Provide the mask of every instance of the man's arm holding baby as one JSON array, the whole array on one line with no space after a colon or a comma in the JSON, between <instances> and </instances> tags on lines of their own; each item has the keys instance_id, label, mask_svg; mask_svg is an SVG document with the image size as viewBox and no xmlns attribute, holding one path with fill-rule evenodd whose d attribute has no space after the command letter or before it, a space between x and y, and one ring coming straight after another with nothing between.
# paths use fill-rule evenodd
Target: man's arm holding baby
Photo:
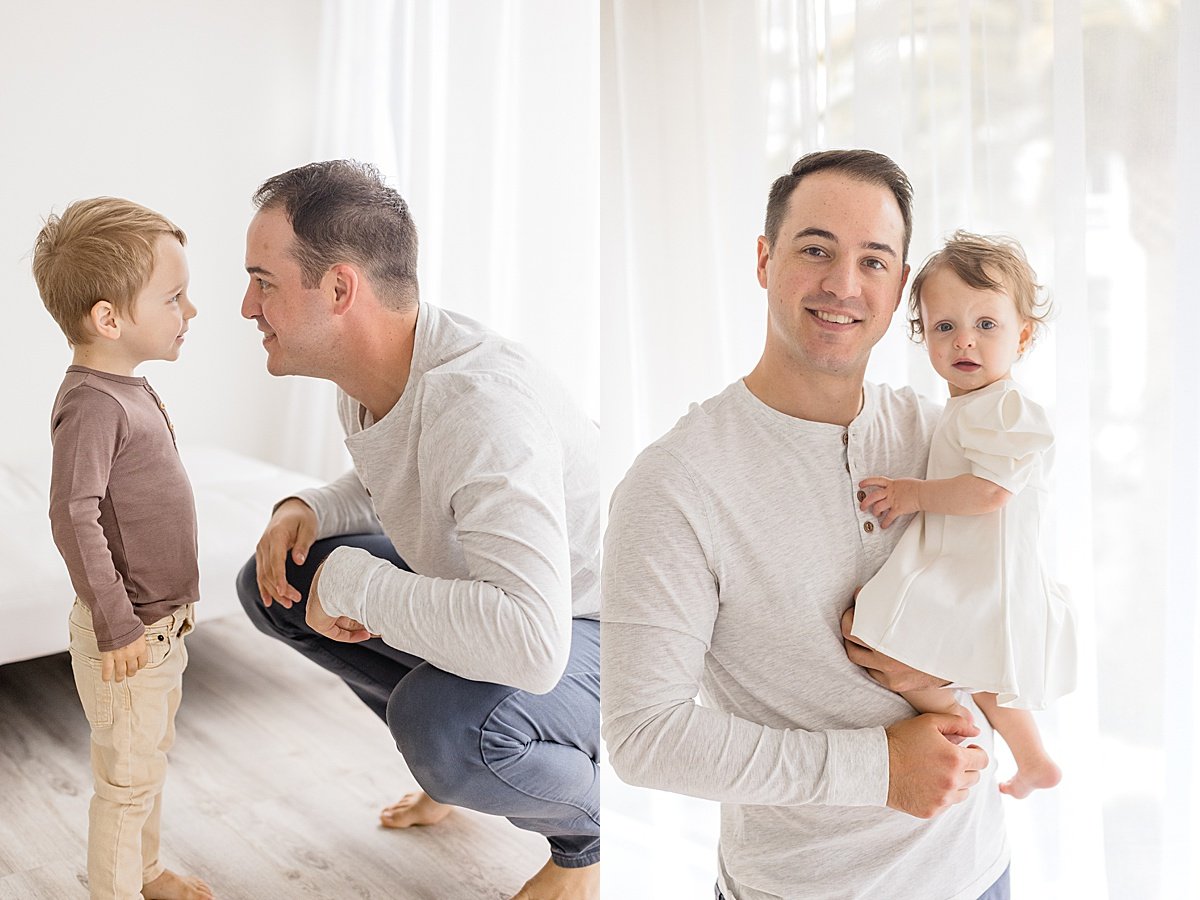
<instances>
[{"instance_id":1,"label":"man's arm holding baby","mask_svg":"<svg viewBox=\"0 0 1200 900\"><path fill-rule=\"evenodd\" d=\"M614 769L629 783L725 802L770 805L885 805L926 819L965 799L988 762L983 749L956 745L950 738L971 738L979 731L957 715L922 715L888 727L811 731L766 725L695 702L721 604L704 536L711 534L703 503L666 455L642 459L614 498L605 550L601 653L604 676L601 685L604 733Z\"/></svg>"},{"instance_id":2,"label":"man's arm holding baby","mask_svg":"<svg viewBox=\"0 0 1200 900\"><path fill-rule=\"evenodd\" d=\"M1002 508L1012 496L1010 492L992 481L970 474L963 474L952 478L929 480L913 478L891 479L879 476L865 479L859 483L860 488L870 491L860 504L861 510L870 512L881 520L881 527L886 529L899 517L922 511L939 514L967 516L987 514Z\"/></svg>"},{"instance_id":3,"label":"man's arm holding baby","mask_svg":"<svg viewBox=\"0 0 1200 900\"><path fill-rule=\"evenodd\" d=\"M939 790L935 780L930 789L929 777L931 761L935 771L947 765L952 769L955 761L952 757L939 761L936 757L946 750L936 738L928 747L921 739L921 733L934 729L946 736L974 737L980 732L972 727L969 735L959 731L941 731L945 720L959 717L926 714L898 722L887 729L890 772L888 806L926 819L955 802L959 790L964 791L979 780L979 773L987 764L986 753L978 747L968 746L960 748L976 758L963 761L969 765L979 764L978 768L971 769L972 776L964 780L965 787L950 785ZM911 668L857 641L852 635L854 609L852 605L842 616L841 629L848 659L867 671L876 682L895 693L943 687L949 684L945 680Z\"/></svg>"},{"instance_id":4,"label":"man's arm holding baby","mask_svg":"<svg viewBox=\"0 0 1200 900\"><path fill-rule=\"evenodd\" d=\"M895 693L946 687L950 682L912 668L872 648L852 635L854 620L854 605L843 613L841 620L841 629L847 656L850 661L864 669L877 683Z\"/></svg>"}]
</instances>

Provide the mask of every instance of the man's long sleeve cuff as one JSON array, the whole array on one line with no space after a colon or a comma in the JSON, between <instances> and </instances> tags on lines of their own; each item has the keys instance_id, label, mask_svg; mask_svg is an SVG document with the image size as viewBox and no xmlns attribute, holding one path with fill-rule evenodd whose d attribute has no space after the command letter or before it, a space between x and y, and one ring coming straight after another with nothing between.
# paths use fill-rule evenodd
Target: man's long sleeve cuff
<instances>
[{"instance_id":1,"label":"man's long sleeve cuff","mask_svg":"<svg viewBox=\"0 0 1200 900\"><path fill-rule=\"evenodd\" d=\"M322 608L331 616L346 616L361 623L375 634L380 633L367 622L367 592L371 579L380 566L392 565L359 548L342 546L335 549L324 561L318 585L318 592Z\"/></svg>"},{"instance_id":2,"label":"man's long sleeve cuff","mask_svg":"<svg viewBox=\"0 0 1200 900\"><path fill-rule=\"evenodd\" d=\"M886 806L889 783L889 762L886 733L882 727L865 729L826 731L828 743L827 775L828 779L828 792L825 802L831 805L852 806Z\"/></svg>"}]
</instances>

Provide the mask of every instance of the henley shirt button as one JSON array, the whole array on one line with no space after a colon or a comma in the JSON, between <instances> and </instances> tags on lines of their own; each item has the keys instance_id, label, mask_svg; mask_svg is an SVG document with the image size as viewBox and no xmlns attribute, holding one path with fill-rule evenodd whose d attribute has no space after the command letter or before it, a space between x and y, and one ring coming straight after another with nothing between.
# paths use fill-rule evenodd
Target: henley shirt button
<instances>
[{"instance_id":1,"label":"henley shirt button","mask_svg":"<svg viewBox=\"0 0 1200 900\"><path fill-rule=\"evenodd\" d=\"M875 525L869 521L864 524L864 531L868 533L873 533Z\"/></svg>"},{"instance_id":2,"label":"henley shirt button","mask_svg":"<svg viewBox=\"0 0 1200 900\"><path fill-rule=\"evenodd\" d=\"M849 436L848 432L844 432L842 436L842 441L843 445L848 445L849 440Z\"/></svg>"},{"instance_id":3,"label":"henley shirt button","mask_svg":"<svg viewBox=\"0 0 1200 900\"><path fill-rule=\"evenodd\" d=\"M859 490L856 495L858 501L860 502L864 500L866 496L865 491Z\"/></svg>"}]
</instances>

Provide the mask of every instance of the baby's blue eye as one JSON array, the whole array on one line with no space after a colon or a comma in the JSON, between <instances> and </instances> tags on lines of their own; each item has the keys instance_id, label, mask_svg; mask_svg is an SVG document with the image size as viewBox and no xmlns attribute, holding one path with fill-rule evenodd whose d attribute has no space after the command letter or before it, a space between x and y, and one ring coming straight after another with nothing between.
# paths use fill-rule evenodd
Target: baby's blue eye
<instances>
[{"instance_id":1,"label":"baby's blue eye","mask_svg":"<svg viewBox=\"0 0 1200 900\"><path fill-rule=\"evenodd\" d=\"M947 322L938 323L935 327L935 331L942 332L947 332L952 330L952 325Z\"/></svg>"},{"instance_id":2,"label":"baby's blue eye","mask_svg":"<svg viewBox=\"0 0 1200 900\"><path fill-rule=\"evenodd\" d=\"M979 323L979 327L983 330L990 330L996 328L996 323L990 320L983 320Z\"/></svg>"}]
</instances>

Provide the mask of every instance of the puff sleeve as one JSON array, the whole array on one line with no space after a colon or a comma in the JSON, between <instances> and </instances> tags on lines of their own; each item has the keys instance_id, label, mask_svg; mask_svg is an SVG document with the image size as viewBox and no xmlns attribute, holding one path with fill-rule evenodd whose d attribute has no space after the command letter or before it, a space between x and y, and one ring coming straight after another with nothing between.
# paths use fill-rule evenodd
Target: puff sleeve
<instances>
[{"instance_id":1,"label":"puff sleeve","mask_svg":"<svg viewBox=\"0 0 1200 900\"><path fill-rule=\"evenodd\" d=\"M1048 469L1048 453L1053 448L1054 438L1048 416L1041 407L1027 398L1014 386L1001 391L980 393L966 399L958 414L956 433L973 475L988 480L1013 493L1021 491L1039 464Z\"/></svg>"}]
</instances>

